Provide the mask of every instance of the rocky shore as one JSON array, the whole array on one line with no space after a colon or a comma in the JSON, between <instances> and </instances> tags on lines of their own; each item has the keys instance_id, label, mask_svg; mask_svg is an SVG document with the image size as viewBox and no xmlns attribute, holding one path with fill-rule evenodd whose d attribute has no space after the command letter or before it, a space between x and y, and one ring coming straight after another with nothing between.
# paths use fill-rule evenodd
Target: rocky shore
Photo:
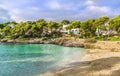
<instances>
[{"instance_id":1,"label":"rocky shore","mask_svg":"<svg viewBox=\"0 0 120 76\"><path fill-rule=\"evenodd\" d=\"M58 38L54 39L51 39L47 40L41 39L34 39L26 40L22 40L8 39L1 39L0 42L7 43L21 43L34 44L54 44L63 46L76 47L84 47L84 40L82 39L66 38Z\"/></svg>"}]
</instances>

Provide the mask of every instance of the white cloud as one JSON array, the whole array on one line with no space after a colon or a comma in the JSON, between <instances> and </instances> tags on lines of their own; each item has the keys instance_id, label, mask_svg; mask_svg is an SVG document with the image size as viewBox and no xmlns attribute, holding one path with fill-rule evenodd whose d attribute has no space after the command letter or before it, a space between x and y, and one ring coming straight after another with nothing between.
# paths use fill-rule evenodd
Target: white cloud
<instances>
[{"instance_id":1,"label":"white cloud","mask_svg":"<svg viewBox=\"0 0 120 76\"><path fill-rule=\"evenodd\" d=\"M29 9L37 11L41 9L38 7L29 7Z\"/></svg>"},{"instance_id":2,"label":"white cloud","mask_svg":"<svg viewBox=\"0 0 120 76\"><path fill-rule=\"evenodd\" d=\"M87 0L85 3L85 5L95 5L96 3L92 0Z\"/></svg>"},{"instance_id":3,"label":"white cloud","mask_svg":"<svg viewBox=\"0 0 120 76\"><path fill-rule=\"evenodd\" d=\"M92 12L95 12L99 14L100 13L105 13L103 14L107 13L106 14L111 12L111 9L109 7L101 6L103 7L95 6L90 6L85 9Z\"/></svg>"},{"instance_id":4,"label":"white cloud","mask_svg":"<svg viewBox=\"0 0 120 76\"><path fill-rule=\"evenodd\" d=\"M54 0L52 2L51 0L48 4L48 7L54 10L61 9L62 6L61 5L58 1Z\"/></svg>"},{"instance_id":5,"label":"white cloud","mask_svg":"<svg viewBox=\"0 0 120 76\"><path fill-rule=\"evenodd\" d=\"M6 10L7 12L2 13L3 14L2 16L0 15L1 18L4 19L9 18L10 20L10 18L17 21L18 21L35 20L39 18L43 18L47 20L51 20L50 19L58 21L58 20L65 19L72 20L76 19L83 20L90 18L97 18L97 17L106 15L109 16L113 16L119 14L120 10L119 8L114 9L110 7L103 4L104 5L100 5L101 0L14 0L10 2L9 0L4 0L0 2L0 8L2 8ZM1 12L1 9L0 11Z\"/></svg>"},{"instance_id":6,"label":"white cloud","mask_svg":"<svg viewBox=\"0 0 120 76\"><path fill-rule=\"evenodd\" d=\"M80 10L80 14L76 15L77 16L78 16L82 19L80 20L85 20L91 18L98 18L100 16L107 16L112 17L118 14L118 9L116 12L116 10L111 8L107 6L99 6L99 4L97 4L96 0L88 0L85 2L86 8L84 10Z\"/></svg>"},{"instance_id":7,"label":"white cloud","mask_svg":"<svg viewBox=\"0 0 120 76\"><path fill-rule=\"evenodd\" d=\"M0 7L0 22L10 21L11 19L11 18L7 10Z\"/></svg>"}]
</instances>

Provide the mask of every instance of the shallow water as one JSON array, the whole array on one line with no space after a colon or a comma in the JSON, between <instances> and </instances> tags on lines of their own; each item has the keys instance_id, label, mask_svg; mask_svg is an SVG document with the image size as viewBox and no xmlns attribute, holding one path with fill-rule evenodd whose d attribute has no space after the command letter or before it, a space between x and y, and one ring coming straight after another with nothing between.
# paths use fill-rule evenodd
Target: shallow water
<instances>
[{"instance_id":1,"label":"shallow water","mask_svg":"<svg viewBox=\"0 0 120 76\"><path fill-rule=\"evenodd\" d=\"M66 47L54 45L48 44L10 44L0 43L0 76L37 76L45 72L57 67L58 66L62 66L68 63L78 61L76 60L80 60L80 55L81 57L84 49L82 48Z\"/></svg>"}]
</instances>

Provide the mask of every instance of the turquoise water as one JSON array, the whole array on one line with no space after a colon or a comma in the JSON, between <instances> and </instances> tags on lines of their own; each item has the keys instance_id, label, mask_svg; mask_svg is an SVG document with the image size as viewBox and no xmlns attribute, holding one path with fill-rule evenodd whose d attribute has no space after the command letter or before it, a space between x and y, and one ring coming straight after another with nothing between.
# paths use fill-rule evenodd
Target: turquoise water
<instances>
[{"instance_id":1,"label":"turquoise water","mask_svg":"<svg viewBox=\"0 0 120 76\"><path fill-rule=\"evenodd\" d=\"M65 64L66 63L73 62L75 61L80 59L77 59L82 53L84 49L80 48L66 47L54 45L48 44L10 44L0 43L0 76L38 76L43 73L59 66L61 66Z\"/></svg>"}]
</instances>

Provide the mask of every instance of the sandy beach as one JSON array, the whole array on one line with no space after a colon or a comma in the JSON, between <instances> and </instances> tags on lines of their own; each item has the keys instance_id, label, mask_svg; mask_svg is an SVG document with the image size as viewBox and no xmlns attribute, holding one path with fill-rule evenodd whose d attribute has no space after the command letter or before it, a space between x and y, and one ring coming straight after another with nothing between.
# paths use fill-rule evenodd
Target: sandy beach
<instances>
[{"instance_id":1,"label":"sandy beach","mask_svg":"<svg viewBox=\"0 0 120 76\"><path fill-rule=\"evenodd\" d=\"M109 41L98 41L98 42L93 44L89 44L89 46L93 46L88 49L86 49L86 54L83 58L81 62L79 62L68 64L71 66L67 67L53 71L45 73L43 76L120 76L120 42L118 41L113 41L115 42ZM87 43L86 45L88 45Z\"/></svg>"}]
</instances>

